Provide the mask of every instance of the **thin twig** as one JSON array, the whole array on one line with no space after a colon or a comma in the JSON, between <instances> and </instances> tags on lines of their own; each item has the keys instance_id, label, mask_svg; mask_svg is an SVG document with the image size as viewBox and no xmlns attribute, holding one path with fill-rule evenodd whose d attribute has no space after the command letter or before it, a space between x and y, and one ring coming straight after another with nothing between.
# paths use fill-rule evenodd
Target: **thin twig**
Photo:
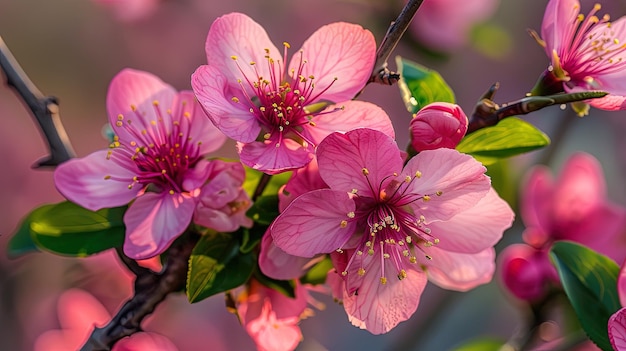
<instances>
[{"instance_id":1,"label":"thin twig","mask_svg":"<svg viewBox=\"0 0 626 351\"><path fill-rule=\"evenodd\" d=\"M48 144L50 155L42 158L33 166L37 168L42 167L53 167L75 156L75 154L60 119L58 103L56 97L44 96L32 82L20 66L0 36L0 67L5 74L7 85L14 89L31 111L37 122L44 137Z\"/></svg>"},{"instance_id":2,"label":"thin twig","mask_svg":"<svg viewBox=\"0 0 626 351\"><path fill-rule=\"evenodd\" d=\"M123 251L123 247L116 247L115 249L118 256L124 265L134 274L139 278L139 277L147 275L154 274L150 269L141 266L134 260L128 257Z\"/></svg>"}]
</instances>

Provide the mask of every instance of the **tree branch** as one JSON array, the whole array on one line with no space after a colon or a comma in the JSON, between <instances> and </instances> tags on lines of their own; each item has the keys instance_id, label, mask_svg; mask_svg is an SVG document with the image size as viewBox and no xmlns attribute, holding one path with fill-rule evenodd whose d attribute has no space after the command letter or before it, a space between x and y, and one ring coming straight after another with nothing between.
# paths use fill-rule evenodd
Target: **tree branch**
<instances>
[{"instance_id":1,"label":"tree branch","mask_svg":"<svg viewBox=\"0 0 626 351\"><path fill-rule=\"evenodd\" d=\"M53 167L75 156L75 154L60 119L58 103L56 97L44 96L32 82L20 66L0 36L0 67L5 74L7 85L13 88L31 111L37 122L44 137L48 144L50 155L39 160L33 167L37 168L42 167Z\"/></svg>"}]
</instances>

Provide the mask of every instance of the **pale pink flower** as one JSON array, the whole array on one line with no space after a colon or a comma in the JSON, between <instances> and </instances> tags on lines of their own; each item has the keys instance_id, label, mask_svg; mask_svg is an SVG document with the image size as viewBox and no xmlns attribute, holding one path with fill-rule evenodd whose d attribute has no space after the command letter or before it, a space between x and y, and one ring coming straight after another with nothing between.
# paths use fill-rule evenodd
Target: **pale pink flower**
<instances>
[{"instance_id":1,"label":"pale pink flower","mask_svg":"<svg viewBox=\"0 0 626 351\"><path fill-rule=\"evenodd\" d=\"M205 197L217 192L211 180L238 173L229 181L221 180L224 201L235 201L239 195L243 176L243 167L218 160L209 161L204 157L210 152L217 150L226 139L209 121L190 91L177 92L154 75L144 72L127 69L122 71L112 80L107 97L107 106L110 124L116 136L109 149L95 152L83 158L70 160L57 168L54 175L57 188L68 199L90 210L122 206L132 202L124 216L126 228L125 253L133 259L145 259L162 253L190 224L198 203ZM224 219L220 217L214 224L220 227ZM201 224L211 227L212 221L208 219ZM216 170L228 169L222 176ZM243 224L241 219L233 218L236 223Z\"/></svg>"},{"instance_id":2,"label":"pale pink flower","mask_svg":"<svg viewBox=\"0 0 626 351\"><path fill-rule=\"evenodd\" d=\"M512 222L513 212L492 190L483 166L472 158L449 149L427 150L410 159L404 168L402 154L393 139L378 131L364 128L347 132L330 134L318 147L317 155L321 177L330 188L311 191L296 198L274 222L270 228L275 244L289 254L306 258L330 252L335 267L343 279L343 294L344 306L352 323L375 334L385 333L412 315L416 309L428 276L438 285L459 290L465 290L490 280L495 268L493 246Z\"/></svg>"},{"instance_id":3,"label":"pale pink flower","mask_svg":"<svg viewBox=\"0 0 626 351\"><path fill-rule=\"evenodd\" d=\"M252 279L245 291L241 293L236 302L237 311L242 324L247 332L255 342L259 351L289 351L295 349L302 339L302 334L298 324L307 309L308 291L303 285L295 281L295 298L290 298L275 290L267 287Z\"/></svg>"},{"instance_id":4,"label":"pale pink flower","mask_svg":"<svg viewBox=\"0 0 626 351\"><path fill-rule=\"evenodd\" d=\"M463 110L458 105L444 102L436 102L428 105L417 112L410 123L411 144L415 151L431 150L439 148L447 148L454 149L465 135L468 127L468 119Z\"/></svg>"},{"instance_id":5,"label":"pale pink flower","mask_svg":"<svg viewBox=\"0 0 626 351\"><path fill-rule=\"evenodd\" d=\"M105 326L111 318L107 310L91 294L79 289L72 289L65 292L60 296L57 304L59 321L62 329L58 330L49 330L40 335L35 342L34 351L56 351L79 350L87 340L94 328ZM119 340L113 347L111 351L138 351L143 350L178 351L177 347L167 338L159 334L148 332L141 332Z\"/></svg>"},{"instance_id":6,"label":"pale pink flower","mask_svg":"<svg viewBox=\"0 0 626 351\"><path fill-rule=\"evenodd\" d=\"M624 54L626 49L626 17L622 17L614 22L609 22L609 15L599 18L595 15L600 9L600 5L596 4L586 17L580 13L580 4L578 0L550 0L547 6L542 23L541 40L535 32L530 32L544 48L551 61L547 74L550 79L557 81L565 92L573 92L593 90L607 91L609 95L603 98L588 100L589 104L597 108L608 110L619 110L626 109L626 62Z\"/></svg>"},{"instance_id":7,"label":"pale pink flower","mask_svg":"<svg viewBox=\"0 0 626 351\"><path fill-rule=\"evenodd\" d=\"M623 229L626 218L626 209L613 203L607 199L603 172L599 163L593 156L583 153L576 153L567 160L558 178L554 180L549 169L543 166L537 166L528 173L521 197L521 215L526 228L523 234L523 241L530 246L526 249L520 249L516 246L503 250L501 258L501 270L504 285L518 298L534 300L544 296L550 286L548 282L556 282L556 271L547 258L547 252L556 240L569 240L583 244L619 262L626 258L626 243L623 239ZM532 282L533 277L539 281ZM527 261L524 265L520 260Z\"/></svg>"},{"instance_id":8,"label":"pale pink flower","mask_svg":"<svg viewBox=\"0 0 626 351\"><path fill-rule=\"evenodd\" d=\"M275 47L262 27L244 14L232 13L217 19L210 28L206 42L207 65L200 66L192 76L192 87L198 99L213 122L224 134L238 142L238 150L242 163L268 173L276 173L302 167L310 162L317 144L328 134L335 131L345 131L358 127L369 127L381 130L393 136L393 129L389 117L378 107L369 103L350 100L364 87L372 72L376 48L375 40L370 32L357 25L346 23L335 23L324 26L311 35L287 65L289 44L285 42L283 54ZM338 104L328 106L329 102Z\"/></svg>"}]
</instances>

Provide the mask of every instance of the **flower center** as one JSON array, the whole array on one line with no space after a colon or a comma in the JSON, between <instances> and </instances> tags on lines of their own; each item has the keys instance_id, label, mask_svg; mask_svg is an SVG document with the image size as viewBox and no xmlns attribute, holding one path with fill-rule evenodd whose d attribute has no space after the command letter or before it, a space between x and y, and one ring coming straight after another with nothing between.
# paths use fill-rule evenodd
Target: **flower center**
<instances>
[{"instance_id":1,"label":"flower center","mask_svg":"<svg viewBox=\"0 0 626 351\"><path fill-rule=\"evenodd\" d=\"M265 57L268 68L269 77L265 77L258 71L256 62L249 63L255 73L251 77L246 75L240 64L237 56L231 56L239 68L244 78L237 80L250 111L262 127L261 135L263 140L269 140L277 143L277 148L281 143L283 138L291 138L306 147L314 144L305 130L304 126L315 127L314 117L323 113L327 113L339 110L339 108L330 111L320 112L328 103L315 103L323 93L329 89L337 78L333 80L330 84L322 89L316 88L316 78L312 75L305 76L304 69L307 62L303 57L303 50L300 51L300 61L297 68L292 68L287 75L286 70L287 52L290 47L285 41L283 59L275 59L270 56L270 49L265 49ZM230 99L236 103L242 102L238 97L234 96Z\"/></svg>"},{"instance_id":2,"label":"flower center","mask_svg":"<svg viewBox=\"0 0 626 351\"><path fill-rule=\"evenodd\" d=\"M131 189L135 186L150 187L150 189L158 192L167 191L171 194L185 192L182 185L184 176L189 169L194 167L197 162L201 157L199 147L202 141L194 142L190 136L191 115L187 108L187 102L183 101L178 113L174 115L170 109L166 110L164 116L158 101L152 103L157 118L141 126L133 125L133 121L140 123L145 120L146 111L139 111L136 106L131 105L131 110L138 119L130 119L120 114L114 128L122 129L131 137L130 141L121 141L118 136L114 136L114 141L110 144L107 159L120 158L130 158L136 166L137 173L127 188ZM118 164L126 165L127 161ZM108 175L104 179L112 178Z\"/></svg>"}]
</instances>

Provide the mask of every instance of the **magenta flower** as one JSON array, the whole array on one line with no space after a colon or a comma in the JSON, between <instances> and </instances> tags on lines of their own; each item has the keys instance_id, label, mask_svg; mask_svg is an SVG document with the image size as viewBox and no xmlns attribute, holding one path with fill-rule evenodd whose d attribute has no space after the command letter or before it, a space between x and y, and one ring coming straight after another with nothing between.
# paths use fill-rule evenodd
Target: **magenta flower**
<instances>
[{"instance_id":1,"label":"magenta flower","mask_svg":"<svg viewBox=\"0 0 626 351\"><path fill-rule=\"evenodd\" d=\"M411 144L415 151L431 150L439 148L455 148L465 135L468 127L468 119L463 110L458 105L444 102L436 102L428 105L417 112L410 123Z\"/></svg>"},{"instance_id":2,"label":"magenta flower","mask_svg":"<svg viewBox=\"0 0 626 351\"><path fill-rule=\"evenodd\" d=\"M549 169L539 165L530 171L521 197L521 215L526 227L522 237L528 249L520 249L517 245L503 250L501 257L501 271L504 284L514 295L522 299L535 300L545 295L549 286L548 282L556 282L557 273L547 258L547 252L556 240L569 240L583 244L620 262L626 257L626 245L622 238L626 215L625 209L607 200L603 171L597 160L590 155L583 153L576 153L568 159L557 179L553 179Z\"/></svg>"},{"instance_id":3,"label":"magenta flower","mask_svg":"<svg viewBox=\"0 0 626 351\"><path fill-rule=\"evenodd\" d=\"M610 93L605 98L589 100L589 104L597 108L608 110L619 110L626 109L626 61L623 56L626 49L626 20L625 16L611 23L607 14L600 18L595 15L601 8L597 3L586 17L580 13L580 4L578 0L550 0L547 6L542 23L541 40L535 32L531 33L544 48L551 61L551 65L548 71L548 76L559 83L564 91L571 92L594 90L601 90Z\"/></svg>"},{"instance_id":4,"label":"magenta flower","mask_svg":"<svg viewBox=\"0 0 626 351\"><path fill-rule=\"evenodd\" d=\"M134 22L146 18L155 13L159 6L160 6L161 0L91 0L97 4L106 7L111 11L118 20L125 22Z\"/></svg>"},{"instance_id":5,"label":"magenta flower","mask_svg":"<svg viewBox=\"0 0 626 351\"><path fill-rule=\"evenodd\" d=\"M55 182L59 191L71 201L91 210L121 206L132 202L125 214L126 236L124 251L130 257L136 259L148 258L162 253L190 224L198 203L211 193L218 192L230 197L228 201L234 201L239 194L244 175L241 165L229 164L219 160L210 161L204 158L206 154L219 148L226 139L210 122L189 91L177 92L171 87L149 73L125 69L112 80L107 97L107 106L110 123L116 136L109 149L95 152L81 159L73 159L59 166L55 172ZM230 177L230 181L224 181L226 174L239 174L236 178ZM227 169L221 178L216 170ZM211 220L207 219L201 224L211 226ZM222 180L213 185L210 181L218 178ZM218 190L213 188L218 183L224 186Z\"/></svg>"},{"instance_id":6,"label":"magenta flower","mask_svg":"<svg viewBox=\"0 0 626 351\"><path fill-rule=\"evenodd\" d=\"M307 40L287 65L287 52L291 45L285 42L283 54L273 45L264 29L247 16L239 13L232 13L219 18L211 25L206 42L207 65L200 66L192 76L192 84L195 94L212 121L224 134L237 141L241 161L248 166L272 174L305 166L311 159L316 146L325 136L334 131L345 131L358 127L368 127L381 130L393 136L393 128L387 115L378 107L369 103L349 100L366 85L373 68L376 46L372 33L357 25L345 23L334 23L322 27ZM327 107L328 102L338 103Z\"/></svg>"},{"instance_id":7,"label":"magenta flower","mask_svg":"<svg viewBox=\"0 0 626 351\"><path fill-rule=\"evenodd\" d=\"M345 134L333 133L321 142L317 151L320 176L330 188L311 191L296 198L274 222L270 228L275 244L289 254L307 258L329 252L344 284L344 306L353 324L376 334L387 332L400 322L409 318L416 309L427 278L425 272L439 285L464 290L490 279L494 269L493 246L511 223L514 213L490 188L490 181L483 166L472 158L449 149L426 150L413 158L403 167L402 153L390 137L378 131L363 128L350 131Z\"/></svg>"},{"instance_id":8,"label":"magenta flower","mask_svg":"<svg viewBox=\"0 0 626 351\"><path fill-rule=\"evenodd\" d=\"M617 285L618 293L622 307L621 309L616 312L609 318L608 325L608 333L609 339L613 347L617 351L626 351L626 262L623 263L618 276Z\"/></svg>"}]
</instances>

